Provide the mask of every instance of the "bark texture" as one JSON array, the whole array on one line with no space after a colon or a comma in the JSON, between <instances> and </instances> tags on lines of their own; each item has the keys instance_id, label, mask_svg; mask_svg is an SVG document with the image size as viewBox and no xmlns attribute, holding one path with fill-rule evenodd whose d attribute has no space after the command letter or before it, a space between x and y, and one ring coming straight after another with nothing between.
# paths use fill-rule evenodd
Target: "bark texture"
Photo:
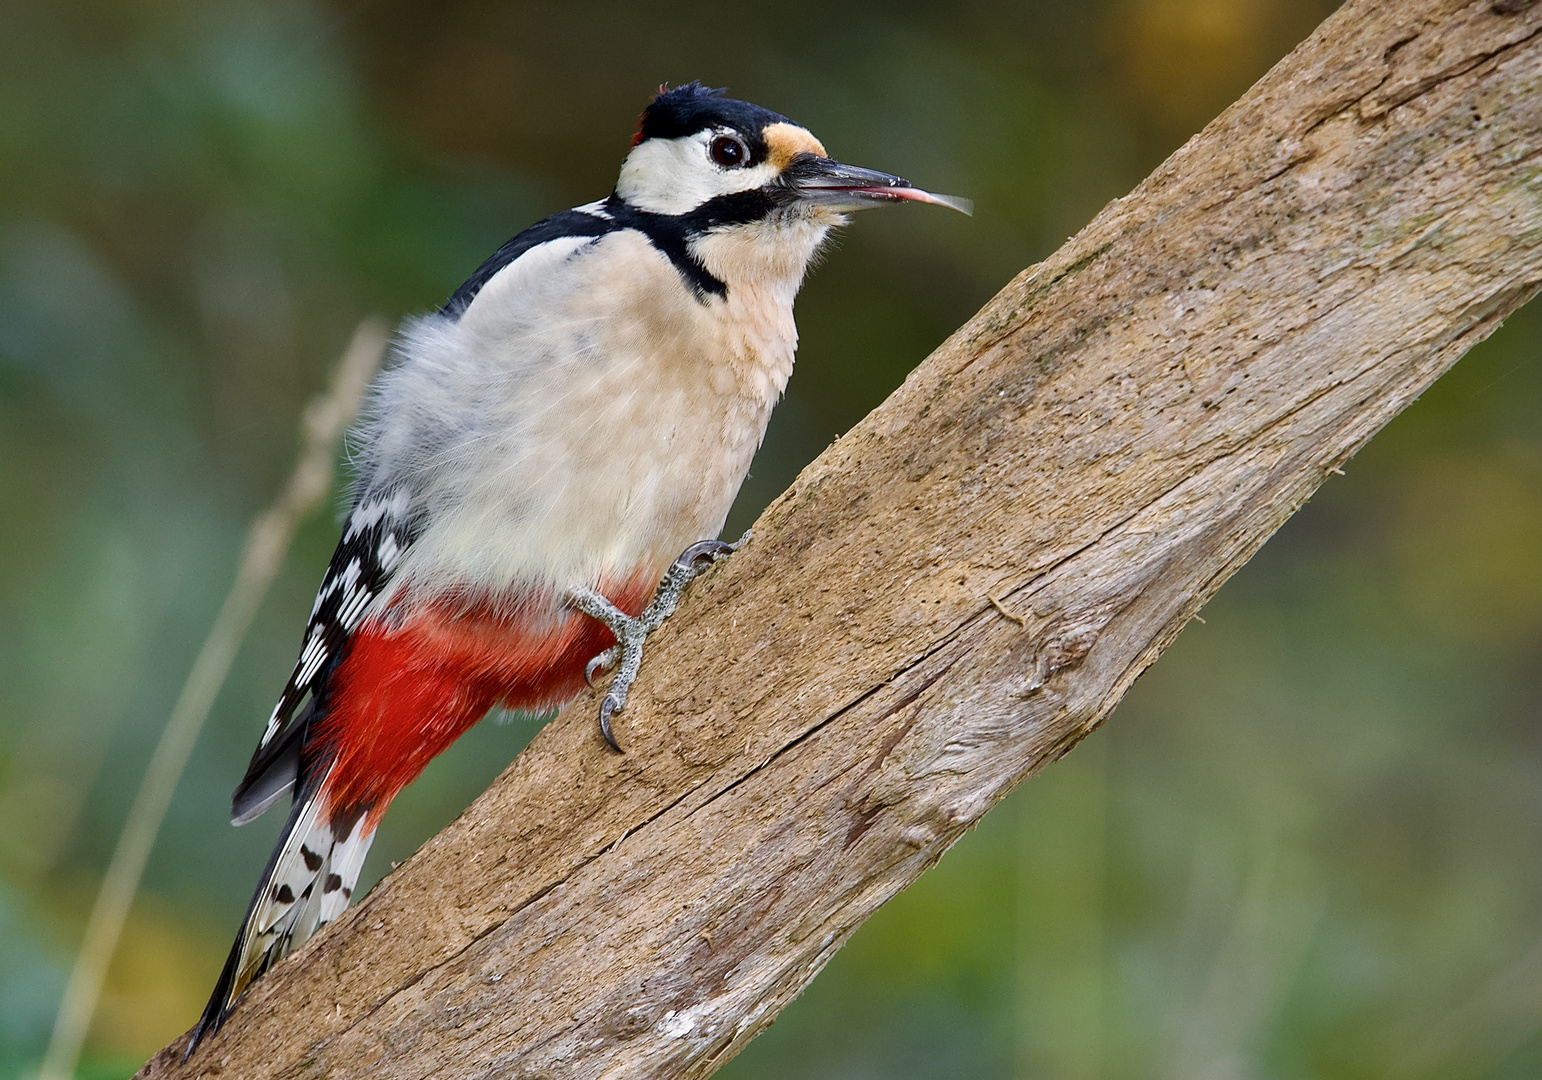
<instances>
[{"instance_id":1,"label":"bark texture","mask_svg":"<svg viewBox=\"0 0 1542 1080\"><path fill-rule=\"evenodd\" d=\"M1198 609L1335 468L1542 284L1542 5L1515 0L1353 0L1243 98L1047 261L1024 272L923 364L889 400L809 467L761 519L753 542L699 584L655 644L618 729L625 757L602 746L591 699L564 712L472 807L342 921L258 983L224 1029L183 1066L178 1042L149 1063L143 1077L707 1077L773 1019L868 916L926 869L1013 786L1092 730Z\"/></svg>"}]
</instances>

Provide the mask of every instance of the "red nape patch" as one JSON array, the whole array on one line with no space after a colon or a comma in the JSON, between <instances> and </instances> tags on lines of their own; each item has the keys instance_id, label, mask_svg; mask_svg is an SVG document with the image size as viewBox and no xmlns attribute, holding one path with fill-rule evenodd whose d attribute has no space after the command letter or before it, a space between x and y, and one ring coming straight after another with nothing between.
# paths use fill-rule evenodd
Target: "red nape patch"
<instances>
[{"instance_id":1,"label":"red nape patch","mask_svg":"<svg viewBox=\"0 0 1542 1080\"><path fill-rule=\"evenodd\" d=\"M639 115L636 129L629 145L634 148L644 140L644 131L648 114L647 108ZM669 89L668 82L663 82L659 86L655 96L664 94Z\"/></svg>"},{"instance_id":2,"label":"red nape patch","mask_svg":"<svg viewBox=\"0 0 1542 1080\"><path fill-rule=\"evenodd\" d=\"M367 806L372 830L396 794L420 774L424 767L495 705L540 710L570 699L583 688L585 664L615 642L612 633L600 622L576 612L538 616L448 598L422 605L395 627L371 620L354 635L344 660L330 678L326 713L311 739L336 761L326 793L335 818ZM601 589L618 607L632 615L640 612L652 595L658 575L644 573L619 586Z\"/></svg>"}]
</instances>

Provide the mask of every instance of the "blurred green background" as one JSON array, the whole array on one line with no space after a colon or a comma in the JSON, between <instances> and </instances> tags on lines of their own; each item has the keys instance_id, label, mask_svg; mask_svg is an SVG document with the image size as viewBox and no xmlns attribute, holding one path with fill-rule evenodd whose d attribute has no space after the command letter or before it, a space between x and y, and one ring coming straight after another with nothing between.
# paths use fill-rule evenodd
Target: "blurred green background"
<instances>
[{"instance_id":1,"label":"blurred green background","mask_svg":"<svg viewBox=\"0 0 1542 1080\"><path fill-rule=\"evenodd\" d=\"M974 219L913 208L861 216L804 290L800 366L729 529L737 529L1015 272L1049 252L1207 121L1332 10L1321 0L1133 0L726 4L109 0L3 0L0 30L0 1077L22 1076L39 1060L88 907L155 739L230 579L245 528L291 467L299 412L362 315L433 308L503 239L539 217L608 192L635 116L656 84L700 77L806 122L839 157L976 199ZM751 1078L1537 1078L1542 1060L1542 312L1524 309L1349 464L1220 594L1096 736L1000 806L926 878L883 910L780 1021L722 1075ZM120 1078L195 1020L282 816L232 831L227 800L295 655L304 616L337 534L332 515L309 521L218 703L161 835L93 1030L84 1075ZM466 805L533 734L533 720L479 727L400 799L387 818L365 877L404 857Z\"/></svg>"}]
</instances>

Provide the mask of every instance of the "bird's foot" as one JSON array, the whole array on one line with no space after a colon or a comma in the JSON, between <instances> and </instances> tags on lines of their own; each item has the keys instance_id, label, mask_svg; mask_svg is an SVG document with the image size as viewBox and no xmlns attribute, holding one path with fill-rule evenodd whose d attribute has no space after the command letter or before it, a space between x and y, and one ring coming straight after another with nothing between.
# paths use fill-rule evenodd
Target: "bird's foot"
<instances>
[{"instance_id":1,"label":"bird's foot","mask_svg":"<svg viewBox=\"0 0 1542 1080\"><path fill-rule=\"evenodd\" d=\"M687 548L670 566L647 608L636 617L627 615L596 590L585 587L571 588L564 595L565 601L571 606L606 625L616 637L616 644L590 660L585 669L585 680L591 684L600 673L615 668L615 675L601 702L599 717L601 731L607 743L617 752L623 752L613 735L610 724L612 716L624 708L629 690L640 669L645 641L675 610L687 587L699 576L718 561L735 551L749 537L748 533L735 544L714 540L700 541Z\"/></svg>"}]
</instances>

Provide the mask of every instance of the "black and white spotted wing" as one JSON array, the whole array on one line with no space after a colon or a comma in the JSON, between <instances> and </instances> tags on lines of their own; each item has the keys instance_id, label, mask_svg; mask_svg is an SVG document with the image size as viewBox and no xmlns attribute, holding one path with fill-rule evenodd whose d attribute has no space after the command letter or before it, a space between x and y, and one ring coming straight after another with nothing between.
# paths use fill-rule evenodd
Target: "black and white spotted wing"
<instances>
[{"instance_id":1,"label":"black and white spotted wing","mask_svg":"<svg viewBox=\"0 0 1542 1080\"><path fill-rule=\"evenodd\" d=\"M255 818L295 784L299 774L301 746L328 676L341 658L347 640L386 585L415 534L410 509L410 494L402 487L362 498L349 515L347 526L317 594L306 630L301 652L244 777L232 796L232 821L240 825Z\"/></svg>"}]
</instances>

